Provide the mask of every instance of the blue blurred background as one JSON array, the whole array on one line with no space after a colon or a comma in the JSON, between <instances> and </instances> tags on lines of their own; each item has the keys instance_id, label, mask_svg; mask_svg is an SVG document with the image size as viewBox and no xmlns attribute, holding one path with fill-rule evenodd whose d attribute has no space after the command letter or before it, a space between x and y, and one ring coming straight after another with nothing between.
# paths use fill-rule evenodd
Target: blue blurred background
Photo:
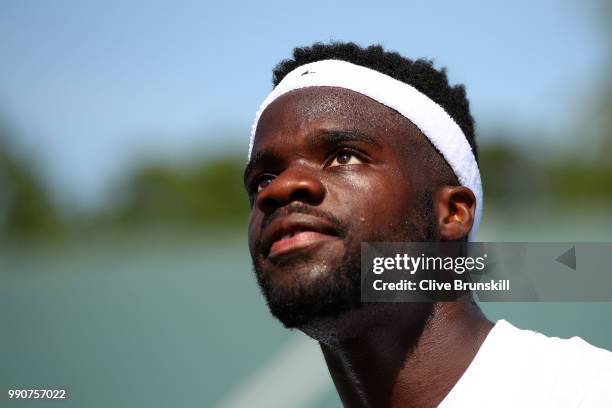
<instances>
[{"instance_id":1,"label":"blue blurred background","mask_svg":"<svg viewBox=\"0 0 612 408\"><path fill-rule=\"evenodd\" d=\"M0 1L0 229L0 388L67 388L71 399L62 405L78 407L134 406L305 407L340 407L317 345L300 334L286 331L270 317L251 272L245 234L248 207L241 180L251 122L258 105L271 88L271 68L291 53L293 47L341 39L367 45L377 42L408 57L433 59L437 67L446 67L452 83L465 83L477 125L486 202L479 241L610 241L612 237L612 74L612 6L609 1L421 2L246 2L60 1ZM612 349L611 305L607 303L486 303L481 305L491 319L505 318L518 326L564 337L579 335L596 345Z\"/></svg>"}]
</instances>

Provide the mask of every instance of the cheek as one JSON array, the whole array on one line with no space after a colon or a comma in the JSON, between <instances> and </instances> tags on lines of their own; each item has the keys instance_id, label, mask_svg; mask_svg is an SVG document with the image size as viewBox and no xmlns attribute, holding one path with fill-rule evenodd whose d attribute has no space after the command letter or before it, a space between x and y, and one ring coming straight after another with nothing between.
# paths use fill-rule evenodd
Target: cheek
<instances>
[{"instance_id":1,"label":"cheek","mask_svg":"<svg viewBox=\"0 0 612 408\"><path fill-rule=\"evenodd\" d=\"M385 171L371 168L360 172L348 173L335 180L330 187L330 195L338 203L338 207L344 216L353 221L353 225L362 226L370 224L372 228L384 228L401 222L414 202L414 197L410 183L399 172Z\"/></svg>"},{"instance_id":2,"label":"cheek","mask_svg":"<svg viewBox=\"0 0 612 408\"><path fill-rule=\"evenodd\" d=\"M252 252L255 242L259 236L262 217L261 212L254 208L249 215L248 224L248 234L249 248Z\"/></svg>"}]
</instances>

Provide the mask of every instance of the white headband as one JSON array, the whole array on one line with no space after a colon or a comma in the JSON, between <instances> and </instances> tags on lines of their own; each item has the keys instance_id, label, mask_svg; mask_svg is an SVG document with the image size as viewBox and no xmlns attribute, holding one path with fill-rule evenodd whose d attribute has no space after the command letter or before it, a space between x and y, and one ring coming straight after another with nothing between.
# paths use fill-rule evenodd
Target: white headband
<instances>
[{"instance_id":1,"label":"white headband","mask_svg":"<svg viewBox=\"0 0 612 408\"><path fill-rule=\"evenodd\" d=\"M262 113L275 99L291 91L302 88L326 86L343 88L357 92L371 98L384 105L395 110L414 123L439 151L453 170L460 184L471 189L476 199L476 212L474 222L468 240L473 241L476 235L482 214L483 200L480 172L470 145L460 128L442 107L413 87L379 72L362 66L339 60L323 60L300 66L287 74L262 103L257 113L252 127L249 148L249 160L252 151L257 124Z\"/></svg>"}]
</instances>

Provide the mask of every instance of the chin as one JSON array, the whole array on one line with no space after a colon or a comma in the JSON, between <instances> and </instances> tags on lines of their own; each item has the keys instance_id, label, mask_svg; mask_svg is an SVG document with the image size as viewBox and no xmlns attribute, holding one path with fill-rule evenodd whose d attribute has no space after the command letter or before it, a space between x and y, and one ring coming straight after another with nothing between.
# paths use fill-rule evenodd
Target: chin
<instances>
[{"instance_id":1,"label":"chin","mask_svg":"<svg viewBox=\"0 0 612 408\"><path fill-rule=\"evenodd\" d=\"M323 258L292 258L291 262L285 262L281 265L276 265L265 262L256 266L256 273L262 292L266 298L270 311L285 327L302 329L319 321L339 318L344 312L360 306L360 266L359 257L349 257L345 255L331 259L327 257Z\"/></svg>"},{"instance_id":2,"label":"chin","mask_svg":"<svg viewBox=\"0 0 612 408\"><path fill-rule=\"evenodd\" d=\"M276 290L286 290L290 291L297 290L309 290L310 287L315 286L321 281L325 281L327 277L333 274L333 269L329 262L318 261L314 260L310 260L305 262L296 262L271 268L262 275L267 279L268 285L272 287Z\"/></svg>"},{"instance_id":3,"label":"chin","mask_svg":"<svg viewBox=\"0 0 612 408\"><path fill-rule=\"evenodd\" d=\"M326 280L326 277L331 276L341 263L347 256L344 250L344 245L339 241L323 246L317 246L303 250L291 252L275 258L264 258L260 260L256 266L256 271L259 279L265 280L265 284L276 290L280 290L284 287L290 291L292 286L298 289L305 290L312 285L316 285L317 281Z\"/></svg>"}]
</instances>

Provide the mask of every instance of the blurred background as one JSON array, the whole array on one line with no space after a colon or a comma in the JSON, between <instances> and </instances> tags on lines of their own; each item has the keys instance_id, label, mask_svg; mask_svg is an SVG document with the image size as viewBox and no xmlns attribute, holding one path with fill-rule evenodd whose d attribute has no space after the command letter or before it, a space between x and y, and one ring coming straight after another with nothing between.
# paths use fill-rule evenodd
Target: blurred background
<instances>
[{"instance_id":1,"label":"blurred background","mask_svg":"<svg viewBox=\"0 0 612 408\"><path fill-rule=\"evenodd\" d=\"M67 388L71 399L62 405L80 407L132 406L295 407L340 407L317 345L299 333L288 332L270 317L252 274L245 236L248 205L241 183L251 121L259 104L271 88L271 68L290 55L293 47L334 40L353 41L365 46L377 42L410 58L431 58L437 67L447 67L451 83L465 83L476 122L486 201L479 241L610 241L612 237L612 32L612 5L609 1L419 2L256 2L58 1L48 2L0 0L0 388ZM578 335L599 346L612 349L612 306L608 303L482 303L482 307L491 319L505 318L516 325L563 337Z\"/></svg>"}]
</instances>

